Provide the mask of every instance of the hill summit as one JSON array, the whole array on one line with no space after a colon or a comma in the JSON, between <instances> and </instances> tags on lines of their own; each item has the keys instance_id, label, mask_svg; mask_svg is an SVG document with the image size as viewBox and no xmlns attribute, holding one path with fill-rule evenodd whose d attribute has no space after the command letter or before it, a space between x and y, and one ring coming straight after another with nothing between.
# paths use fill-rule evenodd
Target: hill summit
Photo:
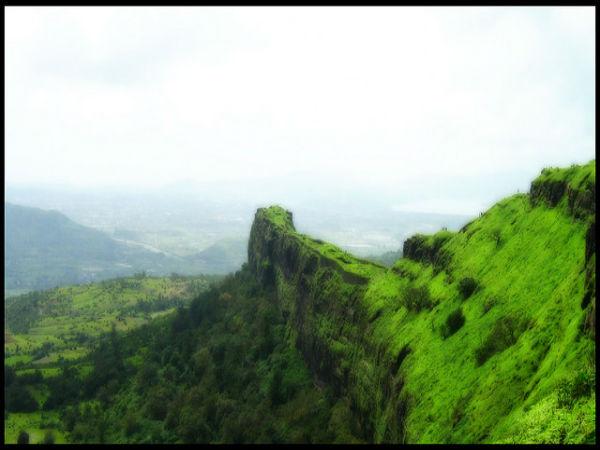
<instances>
[{"instance_id":1,"label":"hill summit","mask_svg":"<svg viewBox=\"0 0 600 450\"><path fill-rule=\"evenodd\" d=\"M593 396L595 371L595 162L563 169L546 169L533 181L530 192L506 198L456 233L442 231L431 236L417 235L404 242L404 256L389 269L358 259L334 246L296 232L291 213L277 206L257 210L251 232L248 253L249 268L262 283L273 287L293 339L314 375L349 399L367 440L378 442L582 442L594 434L595 409Z\"/></svg>"}]
</instances>

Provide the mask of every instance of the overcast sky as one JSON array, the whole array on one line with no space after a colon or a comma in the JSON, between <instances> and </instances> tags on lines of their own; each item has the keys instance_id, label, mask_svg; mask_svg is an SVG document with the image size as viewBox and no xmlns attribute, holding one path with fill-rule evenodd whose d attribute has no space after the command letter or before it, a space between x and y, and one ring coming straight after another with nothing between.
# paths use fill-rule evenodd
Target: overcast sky
<instances>
[{"instance_id":1,"label":"overcast sky","mask_svg":"<svg viewBox=\"0 0 600 450\"><path fill-rule=\"evenodd\" d=\"M545 166L586 162L594 157L595 129L595 21L593 8L431 8L42 8L6 7L6 108L6 183L58 183L82 187L115 186L157 187L181 181L249 180L274 176L321 178L390 191L434 183L431 199L404 199L398 208L438 209L442 206L470 213L491 197L521 189ZM456 200L442 197L464 182L466 193Z\"/></svg>"}]
</instances>

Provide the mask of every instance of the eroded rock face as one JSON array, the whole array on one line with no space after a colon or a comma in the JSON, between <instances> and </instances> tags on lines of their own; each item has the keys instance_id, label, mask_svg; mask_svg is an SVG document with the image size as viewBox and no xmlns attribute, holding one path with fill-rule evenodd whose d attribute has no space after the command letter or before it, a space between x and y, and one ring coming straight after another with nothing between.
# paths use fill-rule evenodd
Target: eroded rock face
<instances>
[{"instance_id":1,"label":"eroded rock face","mask_svg":"<svg viewBox=\"0 0 600 450\"><path fill-rule=\"evenodd\" d=\"M587 183L583 189L573 189L570 185L567 189L568 207L571 215L579 219L586 217L586 216L595 214L595 183Z\"/></svg>"},{"instance_id":2,"label":"eroded rock face","mask_svg":"<svg viewBox=\"0 0 600 450\"><path fill-rule=\"evenodd\" d=\"M530 200L533 205L544 203L551 207L556 207L566 197L566 212L577 220L589 221L585 239L585 250L584 261L585 269L584 294L580 305L586 312L585 318L582 327L590 336L595 337L595 305L596 301L595 258L596 247L595 206L596 200L595 183L588 174L582 179L577 181L575 186L565 180L556 180L538 179L533 182L530 191Z\"/></svg>"},{"instance_id":3,"label":"eroded rock face","mask_svg":"<svg viewBox=\"0 0 600 450\"><path fill-rule=\"evenodd\" d=\"M586 236L585 263L586 270L584 296L582 302L582 308L587 310L584 325L585 331L595 339L595 326L596 316L595 312L596 296L596 284L595 273L596 265L595 261L596 245L596 230L595 220L590 223Z\"/></svg>"},{"instance_id":4,"label":"eroded rock face","mask_svg":"<svg viewBox=\"0 0 600 450\"><path fill-rule=\"evenodd\" d=\"M590 224L587 231L586 236L585 262L587 264L591 257L596 251L596 234L595 219Z\"/></svg>"},{"instance_id":5,"label":"eroded rock face","mask_svg":"<svg viewBox=\"0 0 600 450\"><path fill-rule=\"evenodd\" d=\"M541 181L537 180L532 183L530 191L530 196L532 204L537 205L545 201L549 206L554 207L559 203L566 191L567 187L567 182L563 180L553 180Z\"/></svg>"},{"instance_id":6,"label":"eroded rock face","mask_svg":"<svg viewBox=\"0 0 600 450\"><path fill-rule=\"evenodd\" d=\"M365 441L374 441L375 419L387 407L390 417L389 426L380 440L402 441L407 401L401 394L403 383L397 369L401 362L388 361L388 357L381 352L371 348L365 336L370 325L362 301L369 278L345 270L341 263L324 255L295 233L291 213L273 207L258 210L251 229L248 250L248 260L249 268L265 286L270 286L275 290L278 303L289 326L296 346L313 374L317 383L329 386L336 396L344 396L349 399L355 419L359 422ZM375 391L364 397L364 380L350 369L357 363L374 367L369 383ZM393 402L395 413L390 416L388 402ZM350 350L339 351L340 342Z\"/></svg>"},{"instance_id":7,"label":"eroded rock face","mask_svg":"<svg viewBox=\"0 0 600 450\"><path fill-rule=\"evenodd\" d=\"M556 207L565 196L567 199L567 211L574 217L578 219L582 219L595 214L595 182L585 179L574 186L564 179L558 180L554 180L536 179L532 184L530 190L530 197L531 203L535 206L544 203L551 207Z\"/></svg>"},{"instance_id":8,"label":"eroded rock face","mask_svg":"<svg viewBox=\"0 0 600 450\"><path fill-rule=\"evenodd\" d=\"M326 341L329 336L323 336L316 323L319 316L327 316L328 320L334 320L342 322L356 320L355 313L362 290L359 286L368 282L366 278L344 271L337 263L305 245L295 236L291 213L286 212L287 221L276 224L266 209L258 209L250 234L248 260L250 268L261 282L276 289L280 294L280 302L296 333L296 345L302 353L309 367L318 378L332 386L338 392L343 390L345 376L340 368L341 363L332 353Z\"/></svg>"},{"instance_id":9,"label":"eroded rock face","mask_svg":"<svg viewBox=\"0 0 600 450\"><path fill-rule=\"evenodd\" d=\"M281 242L282 233L278 231L275 223L268 219L266 211L263 207L257 210L251 229L248 247L248 263L250 268L260 282L265 285L270 286L274 285L275 279L275 274L273 264L277 259L276 254L277 247L281 246ZM283 224L294 230L291 212L286 212L287 219Z\"/></svg>"}]
</instances>

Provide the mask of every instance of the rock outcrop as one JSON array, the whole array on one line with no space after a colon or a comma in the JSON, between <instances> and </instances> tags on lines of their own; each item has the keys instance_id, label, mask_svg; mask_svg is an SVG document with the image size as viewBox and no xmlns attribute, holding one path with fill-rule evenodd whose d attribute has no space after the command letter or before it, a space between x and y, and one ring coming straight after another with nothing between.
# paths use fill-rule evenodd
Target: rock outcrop
<instances>
[{"instance_id":1,"label":"rock outcrop","mask_svg":"<svg viewBox=\"0 0 600 450\"><path fill-rule=\"evenodd\" d=\"M318 384L324 383L332 387L335 395L349 397L355 418L359 423L365 440L399 442L403 440L403 416L406 409L406 400L401 396L402 380L397 374L402 358L393 361L385 353L372 348L365 336L369 324L362 300L370 275L385 272L384 267L352 256L332 246L299 234L294 227L291 213L279 207L258 209L251 230L248 249L248 264L259 280L275 289L283 315L287 320L296 343ZM375 424L382 415L389 416L386 429L376 438ZM351 369L358 365L369 371L370 380Z\"/></svg>"}]
</instances>

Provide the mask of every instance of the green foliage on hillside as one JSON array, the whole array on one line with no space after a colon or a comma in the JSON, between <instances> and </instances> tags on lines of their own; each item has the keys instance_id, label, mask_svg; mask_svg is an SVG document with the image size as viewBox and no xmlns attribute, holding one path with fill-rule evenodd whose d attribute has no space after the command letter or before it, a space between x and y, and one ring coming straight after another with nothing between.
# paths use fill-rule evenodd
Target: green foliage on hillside
<instances>
[{"instance_id":1,"label":"green foliage on hillside","mask_svg":"<svg viewBox=\"0 0 600 450\"><path fill-rule=\"evenodd\" d=\"M410 442L586 442L595 441L595 412L593 396L577 396L571 409L563 409L557 401L560 385L595 371L593 313L595 306L595 252L587 238L595 210L595 199L588 188L596 183L593 162L585 166L552 171L552 179L565 185L562 197L546 202L538 199L555 195L552 187L546 183L546 173L532 183L532 195L518 195L505 199L456 234L444 233L432 237L416 236L404 250L405 258L398 261L389 273L380 273L369 266L353 272L372 274L365 288L357 288L332 272L323 279L320 270L310 272L307 291L302 273L306 274L305 249L295 249L296 260L291 267L286 258L289 235L296 235L288 223L285 235L268 236L264 232L268 225L257 227L266 243L253 246L273 267L282 302L291 305L290 317L303 316L297 320L314 340L310 345L322 362L315 370L329 371L334 383L343 383L362 417L369 417L363 428L372 441L387 441L398 419L397 407L389 406L397 400L405 411L402 437ZM406 298L421 298L425 287L435 301L433 308L415 308ZM447 323L460 305L465 320ZM326 299L310 289L312 279L320 291L327 290ZM354 312L349 316L338 309L343 305ZM270 210L265 219L283 214ZM375 354L364 353L364 348L378 349ZM294 307L299 301L304 305L301 312ZM361 300L347 303L353 295ZM392 389L399 383L404 384L398 391ZM407 347L411 352L399 359ZM456 329L450 335L448 325Z\"/></svg>"},{"instance_id":2,"label":"green foliage on hillside","mask_svg":"<svg viewBox=\"0 0 600 450\"><path fill-rule=\"evenodd\" d=\"M545 171L532 185L531 193L515 195L500 202L455 234L443 231L432 236L419 235L407 241L401 258L390 269L355 257L334 246L296 232L290 213L279 207L258 209L250 235L247 266L184 307L123 335L116 329L95 342L94 351L73 365L89 369L72 370L64 363L58 374L38 380L12 376L13 384L27 387L36 401L61 417L61 430L71 442L367 442L436 443L595 443L595 193L595 169L590 165Z\"/></svg>"},{"instance_id":3,"label":"green foliage on hillside","mask_svg":"<svg viewBox=\"0 0 600 450\"><path fill-rule=\"evenodd\" d=\"M42 408L45 415L56 413L55 408L62 403L57 400L56 392L62 397L77 396L77 390L64 379L89 373L92 367L88 354L96 347L99 338L114 329L121 331L131 330L187 304L200 293L208 289L209 283L218 278L205 276L191 277L174 276L167 278L154 278L139 274L135 277L108 280L95 284L72 286L40 292L34 292L18 297L10 298L5 301L5 373L5 394L8 400L5 404L5 410L10 412L5 419L5 434L9 437L7 442L15 442L19 428L24 427L30 433L32 442L40 442L46 438L43 427L44 419L37 411ZM64 435L59 433L53 436L57 442L64 442ZM57 422L48 430L57 431Z\"/></svg>"},{"instance_id":4,"label":"green foliage on hillside","mask_svg":"<svg viewBox=\"0 0 600 450\"><path fill-rule=\"evenodd\" d=\"M86 360L92 367L86 374L64 367L58 376L43 381L50 391L43 410L60 411L62 427L70 442L196 443L201 442L225 443L230 442L305 442L357 441L352 433L349 406L336 400L329 386L315 387L312 376L294 345L286 337L286 325L272 293L263 289L246 269L197 297L187 308L180 308L170 316L158 319L125 335L119 335L114 331L105 336Z\"/></svg>"}]
</instances>

